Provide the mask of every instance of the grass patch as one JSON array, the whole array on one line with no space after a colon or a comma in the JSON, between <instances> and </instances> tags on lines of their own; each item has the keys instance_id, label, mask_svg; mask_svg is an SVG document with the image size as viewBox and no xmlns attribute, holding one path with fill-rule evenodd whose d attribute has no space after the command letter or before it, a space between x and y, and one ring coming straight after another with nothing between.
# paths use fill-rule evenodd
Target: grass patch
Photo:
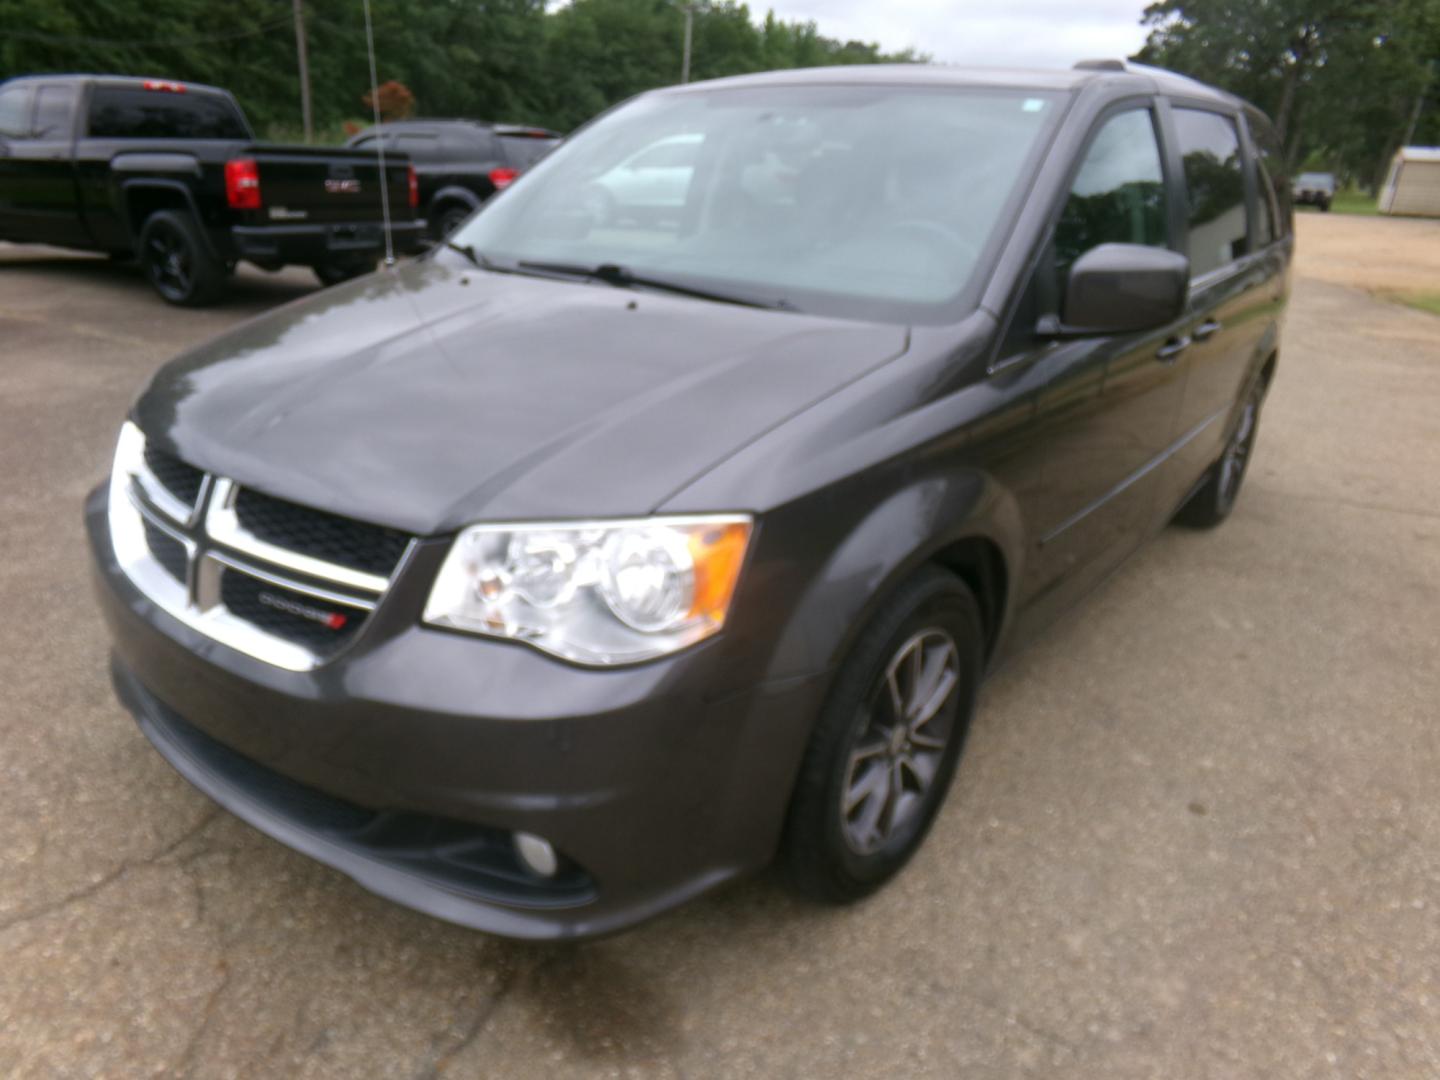
<instances>
[{"instance_id":1,"label":"grass patch","mask_svg":"<svg viewBox=\"0 0 1440 1080\"><path fill-rule=\"evenodd\" d=\"M1377 199L1359 191L1353 190L1346 190L1336 194L1332 202L1332 212L1361 215L1375 215L1379 213Z\"/></svg>"},{"instance_id":2,"label":"grass patch","mask_svg":"<svg viewBox=\"0 0 1440 1080\"><path fill-rule=\"evenodd\" d=\"M1436 316L1440 316L1440 292L1419 290L1383 290L1376 293L1380 298L1393 302L1402 304Z\"/></svg>"}]
</instances>

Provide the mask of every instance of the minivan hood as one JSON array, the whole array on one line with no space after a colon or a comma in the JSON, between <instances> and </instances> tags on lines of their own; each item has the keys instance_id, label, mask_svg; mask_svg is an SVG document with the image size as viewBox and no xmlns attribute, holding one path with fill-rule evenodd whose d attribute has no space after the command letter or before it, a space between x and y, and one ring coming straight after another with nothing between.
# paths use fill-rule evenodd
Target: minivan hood
<instances>
[{"instance_id":1,"label":"minivan hood","mask_svg":"<svg viewBox=\"0 0 1440 1080\"><path fill-rule=\"evenodd\" d=\"M427 259L317 294L245 324L164 366L136 405L136 419L151 440L196 465L280 497L428 536L472 522L643 515L737 449L833 391L905 351L905 328L762 310L588 284L468 271Z\"/></svg>"}]
</instances>

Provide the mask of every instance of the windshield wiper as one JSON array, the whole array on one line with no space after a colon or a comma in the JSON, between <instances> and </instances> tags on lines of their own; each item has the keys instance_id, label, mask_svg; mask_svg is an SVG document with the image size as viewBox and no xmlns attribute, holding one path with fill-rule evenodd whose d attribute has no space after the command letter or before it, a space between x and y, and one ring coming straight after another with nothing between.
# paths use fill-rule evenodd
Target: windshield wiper
<instances>
[{"instance_id":1,"label":"windshield wiper","mask_svg":"<svg viewBox=\"0 0 1440 1080\"><path fill-rule=\"evenodd\" d=\"M499 269L486 256L476 251L474 247L468 244L462 244L446 239L441 242L443 246L464 256L471 264L480 269L493 270Z\"/></svg>"},{"instance_id":2,"label":"windshield wiper","mask_svg":"<svg viewBox=\"0 0 1440 1080\"><path fill-rule=\"evenodd\" d=\"M517 269L550 274L559 274L596 280L621 288L638 287L717 302L764 309L793 311L797 310L789 301L779 298L769 301L690 286L677 282L645 275L637 275L624 266L608 263L593 266L567 263L522 260L517 263Z\"/></svg>"}]
</instances>

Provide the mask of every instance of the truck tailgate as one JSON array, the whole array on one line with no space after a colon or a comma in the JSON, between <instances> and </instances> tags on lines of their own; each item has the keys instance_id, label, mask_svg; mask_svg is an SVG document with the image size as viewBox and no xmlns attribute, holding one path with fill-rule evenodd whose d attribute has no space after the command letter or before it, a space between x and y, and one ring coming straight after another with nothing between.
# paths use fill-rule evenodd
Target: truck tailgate
<instances>
[{"instance_id":1,"label":"truck tailgate","mask_svg":"<svg viewBox=\"0 0 1440 1080\"><path fill-rule=\"evenodd\" d=\"M332 148L254 145L244 155L255 159L259 173L262 208L261 216L275 223L338 223L378 222L382 219L380 170L374 153ZM386 155L386 172L391 218L395 221L411 221L414 215L409 202L408 178L409 162L404 155Z\"/></svg>"}]
</instances>

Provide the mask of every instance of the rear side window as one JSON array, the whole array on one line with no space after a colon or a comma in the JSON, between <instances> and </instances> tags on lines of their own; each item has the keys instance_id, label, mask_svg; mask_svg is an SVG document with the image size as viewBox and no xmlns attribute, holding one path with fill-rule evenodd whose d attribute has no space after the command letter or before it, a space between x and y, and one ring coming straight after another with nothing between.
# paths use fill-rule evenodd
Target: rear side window
<instances>
[{"instance_id":1,"label":"rear side window","mask_svg":"<svg viewBox=\"0 0 1440 1080\"><path fill-rule=\"evenodd\" d=\"M1056 265L1062 283L1071 264L1086 251L1104 243L1127 243L1163 247L1168 243L1166 202L1162 160L1151 111L1143 108L1119 113L1105 122L1087 150L1056 227L1055 242Z\"/></svg>"},{"instance_id":2,"label":"rear side window","mask_svg":"<svg viewBox=\"0 0 1440 1080\"><path fill-rule=\"evenodd\" d=\"M202 139L247 140L251 137L239 113L228 99L214 94L187 92L181 93L125 87L98 87L92 96L89 113L88 130L92 138Z\"/></svg>"},{"instance_id":3,"label":"rear side window","mask_svg":"<svg viewBox=\"0 0 1440 1080\"><path fill-rule=\"evenodd\" d=\"M1186 188L1189 231L1189 254L1192 278L1218 269L1243 256L1248 249L1243 161L1237 128L1233 119L1216 113L1177 107L1173 113L1183 164Z\"/></svg>"},{"instance_id":4,"label":"rear side window","mask_svg":"<svg viewBox=\"0 0 1440 1080\"><path fill-rule=\"evenodd\" d=\"M43 86L37 91L33 129L36 138L57 138L70 136L75 96L74 88L67 86Z\"/></svg>"},{"instance_id":5,"label":"rear side window","mask_svg":"<svg viewBox=\"0 0 1440 1080\"><path fill-rule=\"evenodd\" d=\"M1277 133L1269 121L1257 112L1248 114L1249 127L1257 150L1259 170L1262 176L1268 179L1274 193L1278 215L1277 236L1290 234L1293 213L1293 198L1292 187L1287 172L1283 147Z\"/></svg>"},{"instance_id":6,"label":"rear side window","mask_svg":"<svg viewBox=\"0 0 1440 1080\"><path fill-rule=\"evenodd\" d=\"M30 129L30 108L32 100L32 91L29 85L0 89L0 135L16 138L26 137Z\"/></svg>"},{"instance_id":7,"label":"rear side window","mask_svg":"<svg viewBox=\"0 0 1440 1080\"><path fill-rule=\"evenodd\" d=\"M560 141L555 138L528 136L500 136L500 142L504 149L506 160L514 167L523 169L532 165L552 149Z\"/></svg>"},{"instance_id":8,"label":"rear side window","mask_svg":"<svg viewBox=\"0 0 1440 1080\"><path fill-rule=\"evenodd\" d=\"M387 142L386 147L409 155L413 161L425 163L436 161L440 156L440 141L435 135L426 133L403 133L393 142Z\"/></svg>"}]
</instances>

